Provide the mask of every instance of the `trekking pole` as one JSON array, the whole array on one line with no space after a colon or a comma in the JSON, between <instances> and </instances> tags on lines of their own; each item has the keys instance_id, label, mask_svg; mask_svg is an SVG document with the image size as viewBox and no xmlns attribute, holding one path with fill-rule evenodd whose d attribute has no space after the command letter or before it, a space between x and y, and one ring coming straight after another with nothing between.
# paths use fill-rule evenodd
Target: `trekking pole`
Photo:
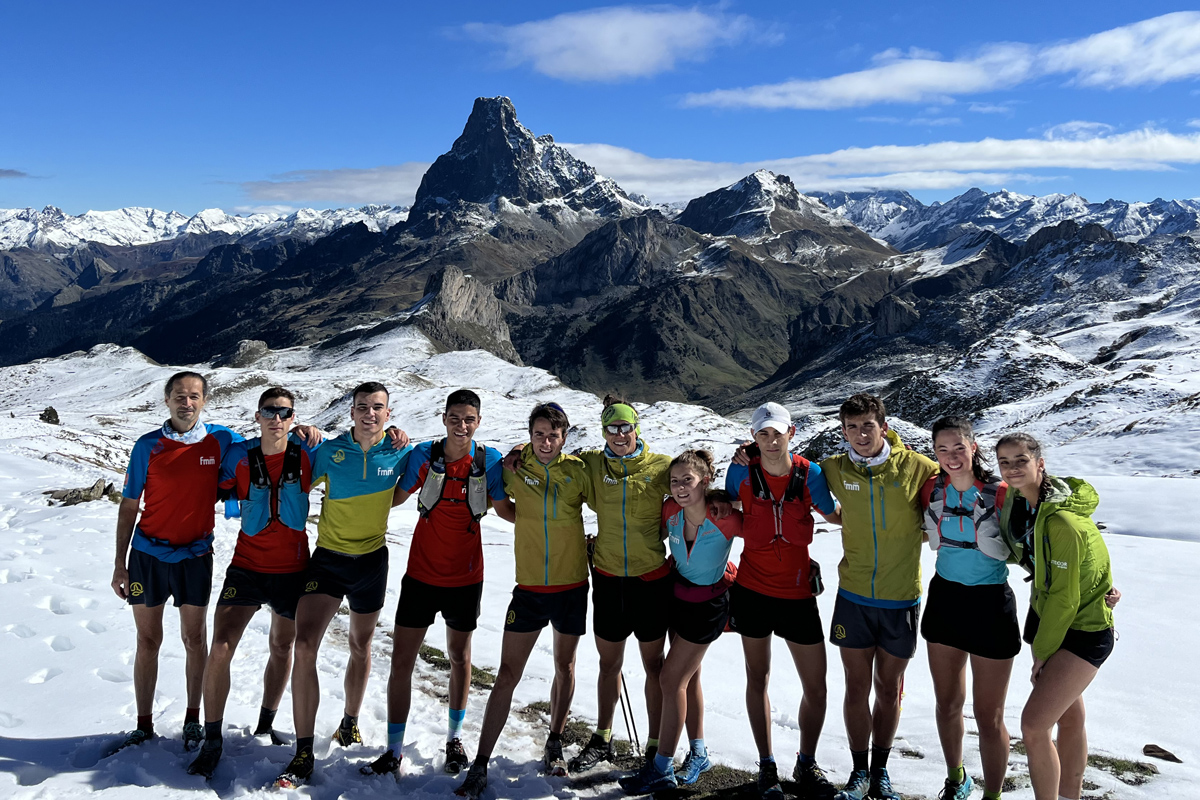
<instances>
[{"instance_id":1,"label":"trekking pole","mask_svg":"<svg viewBox=\"0 0 1200 800\"><path fill-rule=\"evenodd\" d=\"M619 698L627 730L627 734L633 744L636 753L641 757L642 751L640 743L640 738L637 731L635 718L631 700L627 701L628 692L622 669L619 676Z\"/></svg>"}]
</instances>

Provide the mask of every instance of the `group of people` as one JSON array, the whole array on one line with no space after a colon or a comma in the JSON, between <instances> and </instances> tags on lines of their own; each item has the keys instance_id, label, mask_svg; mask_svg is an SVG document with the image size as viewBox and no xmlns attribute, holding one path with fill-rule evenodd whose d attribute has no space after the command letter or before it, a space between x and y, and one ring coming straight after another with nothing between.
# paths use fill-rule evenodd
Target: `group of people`
<instances>
[{"instance_id":1,"label":"group of people","mask_svg":"<svg viewBox=\"0 0 1200 800\"><path fill-rule=\"evenodd\" d=\"M886 767L898 723L905 667L916 652L921 599L920 550L923 539L938 552L920 630L927 642L947 777L940 798L964 800L973 789L962 763L966 666L970 662L986 798L999 798L1009 757L1004 698L1022 636L1007 566L1016 562L1032 575L1032 594L1023 637L1033 645L1033 688L1021 719L1036 798L1079 798L1087 755L1082 694L1113 647L1112 582L1107 549L1090 516L1098 498L1086 481L1049 476L1037 440L1018 432L998 441L994 476L965 418L942 418L932 428L936 462L906 447L888 426L880 398L855 394L838 411L847 451L816 464L789 451L795 428L785 407L768 402L751 415L752 440L739 448L718 491L712 454L695 448L672 457L650 451L633 405L609 395L601 413L605 447L572 455L562 452L571 423L559 404L539 403L528 417L529 442L505 455L474 440L482 420L480 397L466 388L449 394L444 409L445 438L412 446L403 431L388 427L390 398L381 383L364 383L351 394L351 430L327 442L314 427L295 425L295 397L283 387L264 391L254 416L262 435L248 440L199 418L209 392L204 376L182 371L165 384L169 420L134 445L118 518L114 590L132 605L138 634L134 678L138 723L124 744L137 745L153 737L152 708L165 602L173 596L188 659L184 746L200 749L188 771L211 777L220 759L231 659L251 616L264 604L271 607L270 649L256 734L281 742L272 725L290 674L297 751L276 783L293 787L310 779L319 698L318 649L343 600L350 606L344 713L332 739L341 746L362 742L356 722L370 672L371 642L387 589L387 512L417 494L418 517L396 611L387 698L387 748L361 772L400 775L415 658L439 612L446 626L450 682L445 771L468 774L455 793L477 799L486 791L488 762L510 714L511 698L543 628L552 625L554 673L544 762L549 774L579 773L615 759L612 731L626 641L634 635L644 669L648 735L643 768L619 781L628 794L644 794L694 782L712 766L705 745L701 663L710 644L728 630L740 635L745 659L747 716L759 754L758 790L768 800L784 798L772 744L768 688L773 634L787 642L803 691L798 758L792 773L802 798L898 800ZM474 760L461 741L471 674L471 639L480 615L484 570L479 520L490 510L514 525L515 587L506 613L499 668L485 710ZM815 512L842 529L843 550L829 641L839 648L846 682L843 710L854 767L843 789L836 788L815 760L827 705L825 632L815 599L824 589L820 566L809 557ZM575 652L586 629L588 588L599 665L597 730L580 752L566 761L562 739L575 687ZM216 501L222 495L237 501L242 530L217 601L211 652L206 633ZM305 531L310 488L323 483L326 491L311 556ZM583 505L598 515L595 538L584 536ZM685 730L689 741L680 767L673 760ZM729 561L736 537L744 540L738 565Z\"/></svg>"}]
</instances>

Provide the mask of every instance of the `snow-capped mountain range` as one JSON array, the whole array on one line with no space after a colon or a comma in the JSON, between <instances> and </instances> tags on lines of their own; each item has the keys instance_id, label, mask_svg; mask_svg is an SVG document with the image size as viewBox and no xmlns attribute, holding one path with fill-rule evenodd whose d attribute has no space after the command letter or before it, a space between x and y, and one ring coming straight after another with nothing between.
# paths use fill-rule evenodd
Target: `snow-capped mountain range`
<instances>
[{"instance_id":1,"label":"snow-capped mountain range","mask_svg":"<svg viewBox=\"0 0 1200 800\"><path fill-rule=\"evenodd\" d=\"M189 217L178 212L136 207L107 211L89 211L77 216L70 215L55 207L12 209L0 209L0 250L24 248L55 252L70 250L90 242L113 246L135 246L170 240L191 235L225 234L251 243L288 237L312 242L346 225L361 222L374 231L384 230L407 218L408 208L370 204L363 207L319 210L302 209L287 213L256 213L245 216L231 215L219 209L207 209Z\"/></svg>"},{"instance_id":2,"label":"snow-capped mountain range","mask_svg":"<svg viewBox=\"0 0 1200 800\"><path fill-rule=\"evenodd\" d=\"M1023 241L1040 229L1070 219L1082 225L1099 224L1123 240L1134 241L1153 235L1186 233L1200 229L1200 199L1167 200L1159 199L1149 202L1129 202L1111 199L1095 204L1075 194L1024 195L1006 190L990 193L974 188L948 201L927 206L904 191L813 193L831 208L865 231L902 251L908 251L940 246L974 230L991 230L1011 241Z\"/></svg>"}]
</instances>

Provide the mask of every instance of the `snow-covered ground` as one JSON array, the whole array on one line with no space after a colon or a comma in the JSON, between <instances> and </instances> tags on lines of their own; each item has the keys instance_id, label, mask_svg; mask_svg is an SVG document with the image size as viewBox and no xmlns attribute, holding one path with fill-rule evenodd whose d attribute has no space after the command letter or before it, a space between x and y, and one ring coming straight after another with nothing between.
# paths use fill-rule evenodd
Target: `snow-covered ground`
<instances>
[{"instance_id":1,"label":"snow-covered ground","mask_svg":"<svg viewBox=\"0 0 1200 800\"><path fill-rule=\"evenodd\" d=\"M269 796L263 788L290 758L291 748L266 746L248 735L257 716L269 620L265 611L255 618L240 645L226 715L226 754L211 784L184 772L193 755L182 752L183 660L176 614L168 612L155 709L159 740L103 759L117 732L132 725L133 616L109 588L117 505L104 500L71 507L49 506L43 491L89 485L101 476L118 484L133 438L162 423L161 383L174 368L157 365L129 349L103 345L89 352L0 370L0 798L107 797ZM1200 644L1186 609L1200 606L1200 534L1189 521L1195 480L1116 476L1098 469L1102 521L1124 599L1116 612L1120 643L1087 694L1091 751L1143 761L1142 746L1155 742L1181 757L1183 765L1154 761L1161 774L1142 786L1128 786L1103 771L1088 769L1089 796L1120 798L1193 798L1200 783L1194 728L1200 714L1194 667ZM481 439L504 448L523 440L524 418L535 401L557 400L577 424L569 448L599 445L598 398L566 388L542 370L515 367L481 352L437 354L420 335L404 329L325 351L302 348L270 353L244 370L202 368L216 390L205 415L209 420L247 429L258 393L278 382L298 392L299 417L332 431L348 423L348 391L362 380L379 379L392 389L394 419L417 439L439 436L441 404L449 390L467 384L483 395ZM322 703L318 719L318 777L297 796L362 798L397 794L390 779L363 779L356 763L374 756L386 740L387 636L417 512L408 505L392 512L388 536L393 566L371 680L360 723L367 745L341 750L328 740L341 714L344 628L332 628L321 654ZM736 635L725 635L712 647L704 666L708 742L715 759L752 770L756 756L743 708L742 658ZM909 668L897 746L912 754L892 756L893 782L906 795L936 796L944 777L924 649ZM439 772L445 731L445 674L419 661L401 792L445 798L458 782ZM513 716L494 763L489 798L569 798L574 792L563 781L538 774L544 730ZM643 434L654 449L671 453L695 444L712 448L725 463L746 427L694 406L660 403L643 412ZM479 666L496 667L513 568L511 527L489 515L483 527L488 576L473 658ZM772 691L775 749L783 771L790 772L798 735L796 715L801 692L784 645L776 640ZM834 649L830 646L829 711L818 757L836 780L844 780L851 765L839 709L844 685ZM513 706L547 699L552 668L547 634L532 659ZM587 636L580 646L574 715L594 720L597 658ZM1014 670L1006 718L1018 736L1020 710L1028 691L1028 655L1021 655ZM841 553L837 531L826 531L814 543L813 554L831 576ZM220 519L216 547L218 580L232 555L236 525ZM632 646L624 666L644 736L645 718L638 695L643 674ZM466 745L472 752L487 695L473 690L466 722ZM967 736L966 765L971 774L981 775L974 737ZM64 424L55 427L36 420L45 406L54 405ZM578 796L616 796L613 784L578 790ZM276 727L291 729L290 695L285 698ZM819 600L824 620L832 615L833 589ZM443 628L432 627L428 642L444 647ZM1013 755L1012 774L1024 775L1023 756ZM1085 463L1099 465L1106 454L1091 451ZM1026 583L1012 578L1019 598L1027 596ZM1032 791L1022 787L1005 797L1029 798ZM933 553L925 552L925 575L932 575Z\"/></svg>"}]
</instances>

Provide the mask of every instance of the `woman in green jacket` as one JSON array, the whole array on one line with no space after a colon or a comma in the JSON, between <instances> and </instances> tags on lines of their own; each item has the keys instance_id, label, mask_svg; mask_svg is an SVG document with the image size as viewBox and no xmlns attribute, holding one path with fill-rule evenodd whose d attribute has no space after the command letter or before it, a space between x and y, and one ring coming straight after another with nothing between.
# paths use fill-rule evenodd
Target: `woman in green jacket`
<instances>
[{"instance_id":1,"label":"woman in green jacket","mask_svg":"<svg viewBox=\"0 0 1200 800\"><path fill-rule=\"evenodd\" d=\"M997 444L997 461L1002 476L1011 488L1001 511L1002 526L1033 561L1032 596L1023 638L1031 644L1034 660L1031 677L1034 686L1022 714L1022 730L1036 800L1080 797L1087 754L1083 693L1114 648L1113 613L1105 599L1113 585L1108 550L1091 516L1099 501L1094 488L1081 479L1053 477L1046 472L1039 442L1026 433L1004 435ZM1057 747L1053 735L1055 725L1058 729Z\"/></svg>"}]
</instances>

